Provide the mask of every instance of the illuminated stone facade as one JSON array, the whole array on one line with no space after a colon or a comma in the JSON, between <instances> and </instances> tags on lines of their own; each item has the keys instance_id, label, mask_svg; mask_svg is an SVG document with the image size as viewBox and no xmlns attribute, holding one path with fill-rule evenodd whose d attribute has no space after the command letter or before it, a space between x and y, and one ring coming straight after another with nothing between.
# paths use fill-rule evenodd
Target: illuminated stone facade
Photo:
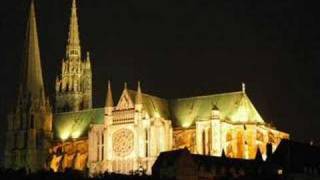
<instances>
[{"instance_id":1,"label":"illuminated stone facade","mask_svg":"<svg viewBox=\"0 0 320 180\"><path fill-rule=\"evenodd\" d=\"M187 147L191 153L215 156L221 156L224 152L226 156L233 158L253 159L259 149L265 159L266 155L266 144L271 143L274 151L282 139L288 139L289 135L276 129L264 121L246 94L244 84L241 91L168 100L142 93L140 82L136 91L128 89L126 83L118 104L114 106L110 82L108 84L105 106L100 108L92 108L92 76L89 53L87 53L86 60L82 60L75 1L73 0L66 56L66 60L63 60L61 72L56 81L56 113L52 114L48 98L45 98L34 10L33 3L31 6L27 38L28 42L26 63L16 108L8 117L8 129L6 136L5 163L7 167L26 167L36 170L46 166L56 171L63 171L67 168L82 170L88 169L91 175L106 172L112 172L128 174L141 168L150 174L152 166L160 152Z\"/></svg>"},{"instance_id":2,"label":"illuminated stone facade","mask_svg":"<svg viewBox=\"0 0 320 180\"><path fill-rule=\"evenodd\" d=\"M85 170L87 166L88 150L88 144L86 139L79 139L81 140L71 141L61 142L56 144L51 148L49 150L49 160L48 164L49 168L53 170L54 172L61 171L65 170L65 169L69 168L81 171Z\"/></svg>"},{"instance_id":3,"label":"illuminated stone facade","mask_svg":"<svg viewBox=\"0 0 320 180\"><path fill-rule=\"evenodd\" d=\"M106 172L114 172L128 174L133 172L140 168L146 169L147 173L151 173L151 168L153 164L160 152L171 150L172 146L172 130L171 121L162 117L158 114L152 114L146 107L146 101L157 98L141 94L140 86L139 85L137 93L129 90L125 87L117 106L113 106L113 102L111 92L111 88L109 83L105 111L104 124L92 124L88 137L89 145L89 156L88 165L90 173L93 174Z\"/></svg>"},{"instance_id":4,"label":"illuminated stone facade","mask_svg":"<svg viewBox=\"0 0 320 180\"><path fill-rule=\"evenodd\" d=\"M82 60L81 48L80 43L78 25L77 13L76 4L75 0L73 0L70 21L69 32L69 36L67 45L66 50L66 60L62 60L62 64L61 73L56 79L56 102L55 106L56 112L60 112L77 111L85 109L92 108L92 75L90 57L89 52L87 52L86 59Z\"/></svg>"},{"instance_id":5,"label":"illuminated stone facade","mask_svg":"<svg viewBox=\"0 0 320 180\"><path fill-rule=\"evenodd\" d=\"M220 119L219 112L218 108L212 111L212 115L211 119L199 121L196 122L196 147L194 153L217 156L221 156L223 149L227 157L236 158L250 159L254 159L257 152L258 147L264 159L266 158L266 147L267 143L271 143L273 146L273 151L274 151L282 139L287 139L289 138L288 134L276 130L268 125L264 123L250 122L230 122Z\"/></svg>"},{"instance_id":6,"label":"illuminated stone facade","mask_svg":"<svg viewBox=\"0 0 320 180\"><path fill-rule=\"evenodd\" d=\"M189 128L174 130L174 149L177 149L186 146L192 153L216 156L221 156L223 150L227 156L233 158L254 159L258 148L260 149L264 158L266 158L266 144L271 142L274 151L282 139L289 139L289 134L277 130L269 124L265 123L264 121L256 110L246 94L244 84L241 92L226 93L181 99L176 100L173 104L173 109L176 110L171 112L177 123Z\"/></svg>"}]
</instances>

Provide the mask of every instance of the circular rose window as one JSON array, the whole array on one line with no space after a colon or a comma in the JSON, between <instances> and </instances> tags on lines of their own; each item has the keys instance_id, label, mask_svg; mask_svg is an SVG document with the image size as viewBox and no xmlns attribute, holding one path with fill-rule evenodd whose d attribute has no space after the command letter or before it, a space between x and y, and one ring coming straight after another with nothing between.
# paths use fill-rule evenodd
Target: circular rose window
<instances>
[{"instance_id":1,"label":"circular rose window","mask_svg":"<svg viewBox=\"0 0 320 180\"><path fill-rule=\"evenodd\" d=\"M133 140L134 135L132 131L128 129L120 129L113 133L112 139L113 143L113 149L114 153L118 156L125 156L131 153L133 149L134 144Z\"/></svg>"}]
</instances>

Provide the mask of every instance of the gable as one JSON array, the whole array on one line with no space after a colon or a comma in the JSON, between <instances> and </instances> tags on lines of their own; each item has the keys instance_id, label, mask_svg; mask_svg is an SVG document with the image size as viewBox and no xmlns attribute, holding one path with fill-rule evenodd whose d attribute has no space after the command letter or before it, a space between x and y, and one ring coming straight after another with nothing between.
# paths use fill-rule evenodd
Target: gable
<instances>
[{"instance_id":1,"label":"gable","mask_svg":"<svg viewBox=\"0 0 320 180\"><path fill-rule=\"evenodd\" d=\"M120 98L116 107L116 110L121 110L130 109L134 108L134 104L132 99L129 94L127 90L125 89L122 94Z\"/></svg>"},{"instance_id":2,"label":"gable","mask_svg":"<svg viewBox=\"0 0 320 180\"><path fill-rule=\"evenodd\" d=\"M142 101L144 110L152 117L156 117L158 116L163 118L167 120L169 120L171 119L169 106L168 100L164 99L154 96L147 94L142 93ZM128 92L131 97L131 99L135 99L137 92L133 90L128 90Z\"/></svg>"}]
</instances>

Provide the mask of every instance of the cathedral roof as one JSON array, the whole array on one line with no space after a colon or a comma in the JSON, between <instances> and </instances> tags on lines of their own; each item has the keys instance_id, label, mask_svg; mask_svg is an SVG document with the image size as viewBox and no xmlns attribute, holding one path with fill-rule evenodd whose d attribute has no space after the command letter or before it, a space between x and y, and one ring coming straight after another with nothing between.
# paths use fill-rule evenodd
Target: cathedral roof
<instances>
[{"instance_id":1,"label":"cathedral roof","mask_svg":"<svg viewBox=\"0 0 320 180\"><path fill-rule=\"evenodd\" d=\"M265 123L246 94L241 91L240 92L236 92L217 94L205 96L201 96L188 98L183 98L170 101L170 105L172 114L173 125L177 127L187 127L191 126L195 124L195 120L208 120L211 116L212 105L216 105L220 111L221 119L233 123Z\"/></svg>"},{"instance_id":2,"label":"cathedral roof","mask_svg":"<svg viewBox=\"0 0 320 180\"><path fill-rule=\"evenodd\" d=\"M194 125L196 120L207 120L211 118L212 105L216 105L220 112L221 120L231 123L237 124L246 123L265 123L244 91L239 91L241 92L235 92L193 97L170 100L163 99L158 97L146 94L142 94L143 109L152 117L161 117L168 120L171 120L174 127L189 127ZM54 127L56 134L59 138L64 138L85 136L90 124L103 124L104 120L104 108L95 108L97 109L92 109L76 112L59 113L54 115L55 122ZM133 90L128 90L128 94L133 102L136 96L137 92Z\"/></svg>"},{"instance_id":3,"label":"cathedral roof","mask_svg":"<svg viewBox=\"0 0 320 180\"><path fill-rule=\"evenodd\" d=\"M169 104L167 100L154 96L147 94L142 93L142 102L144 110L152 117L157 116L159 116L165 119L170 120L170 115ZM132 90L128 90L128 92L132 100L136 100L135 99L137 92L137 91Z\"/></svg>"},{"instance_id":4,"label":"cathedral roof","mask_svg":"<svg viewBox=\"0 0 320 180\"><path fill-rule=\"evenodd\" d=\"M55 135L60 139L66 139L71 137L76 138L83 136L86 136L86 133L91 123L92 124L103 124L104 120L104 108L98 108L94 109L90 109L76 112L72 112L58 113L54 115L54 127Z\"/></svg>"}]
</instances>

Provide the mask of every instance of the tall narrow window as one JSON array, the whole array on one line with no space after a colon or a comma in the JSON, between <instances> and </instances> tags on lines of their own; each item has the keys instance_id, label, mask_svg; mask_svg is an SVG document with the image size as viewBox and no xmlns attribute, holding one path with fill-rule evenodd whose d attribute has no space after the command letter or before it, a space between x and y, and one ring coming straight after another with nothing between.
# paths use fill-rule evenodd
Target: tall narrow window
<instances>
[{"instance_id":1,"label":"tall narrow window","mask_svg":"<svg viewBox=\"0 0 320 180\"><path fill-rule=\"evenodd\" d=\"M149 141L148 136L148 131L146 128L145 133L145 156L148 157L148 146L149 142L147 141Z\"/></svg>"},{"instance_id":2,"label":"tall narrow window","mask_svg":"<svg viewBox=\"0 0 320 180\"><path fill-rule=\"evenodd\" d=\"M207 135L208 133L208 154L210 154L212 150L213 142L212 136L213 132L211 128L209 128Z\"/></svg>"},{"instance_id":3,"label":"tall narrow window","mask_svg":"<svg viewBox=\"0 0 320 180\"><path fill-rule=\"evenodd\" d=\"M202 144L203 148L202 146L203 150L202 151L205 156L206 154L206 143L205 130L203 130L202 135Z\"/></svg>"},{"instance_id":4,"label":"tall narrow window","mask_svg":"<svg viewBox=\"0 0 320 180\"><path fill-rule=\"evenodd\" d=\"M96 136L97 140L96 142L97 150L97 156L96 160L99 161L99 158L100 154L99 156L100 152L99 142L100 140L99 139L99 135L97 132Z\"/></svg>"},{"instance_id":5,"label":"tall narrow window","mask_svg":"<svg viewBox=\"0 0 320 180\"><path fill-rule=\"evenodd\" d=\"M101 160L105 159L104 158L104 135L105 134L101 133Z\"/></svg>"}]
</instances>

